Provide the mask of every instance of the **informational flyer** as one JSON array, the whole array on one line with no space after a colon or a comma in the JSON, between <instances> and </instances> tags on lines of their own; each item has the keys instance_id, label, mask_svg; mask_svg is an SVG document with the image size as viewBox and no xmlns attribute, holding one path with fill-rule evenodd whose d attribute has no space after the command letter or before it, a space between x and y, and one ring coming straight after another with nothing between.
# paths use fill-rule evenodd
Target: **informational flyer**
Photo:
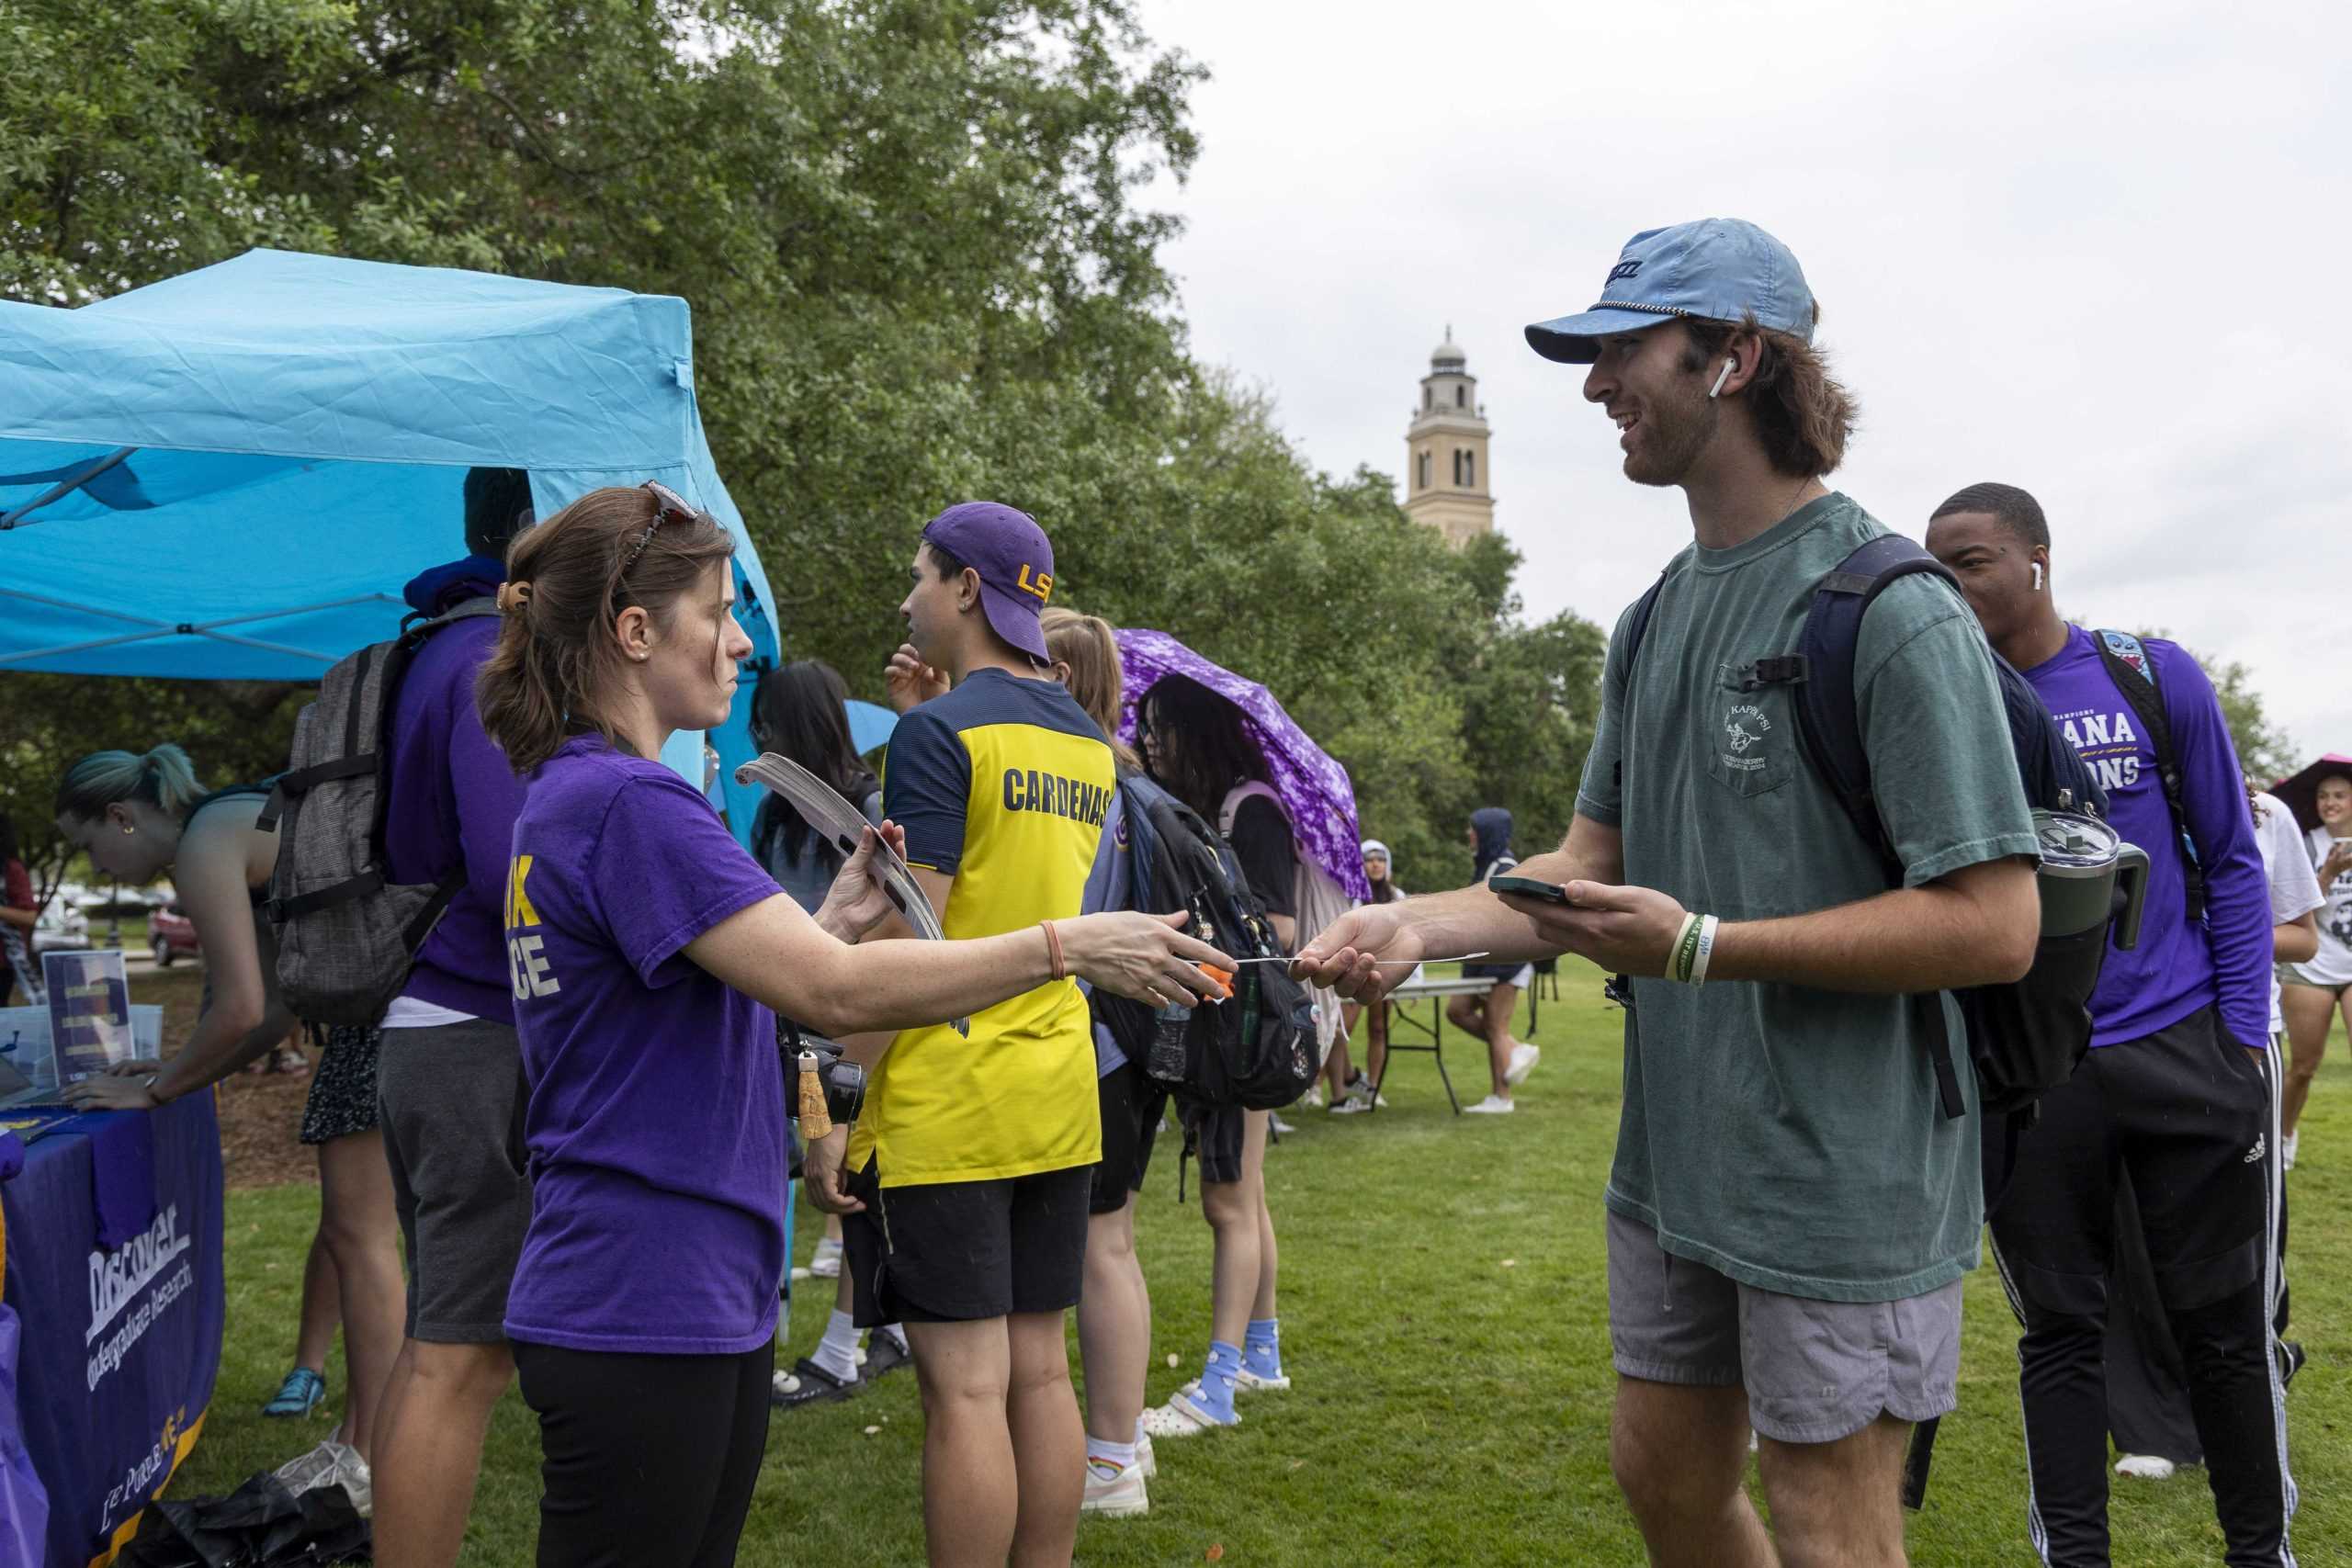
<instances>
[{"instance_id":1,"label":"informational flyer","mask_svg":"<svg viewBox=\"0 0 2352 1568\"><path fill-rule=\"evenodd\" d=\"M61 1083L71 1083L106 1071L112 1066L135 1055L124 955L120 950L49 953L42 955L53 1046Z\"/></svg>"}]
</instances>

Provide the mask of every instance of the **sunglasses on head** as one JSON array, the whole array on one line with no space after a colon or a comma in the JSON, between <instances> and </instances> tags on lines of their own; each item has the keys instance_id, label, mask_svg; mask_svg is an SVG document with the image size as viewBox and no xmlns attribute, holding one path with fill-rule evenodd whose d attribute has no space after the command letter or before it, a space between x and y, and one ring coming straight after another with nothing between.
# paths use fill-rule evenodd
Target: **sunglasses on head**
<instances>
[{"instance_id":1,"label":"sunglasses on head","mask_svg":"<svg viewBox=\"0 0 2352 1568\"><path fill-rule=\"evenodd\" d=\"M655 535L665 523L674 520L690 523L700 519L702 514L669 488L657 482L648 481L641 488L650 493L656 503L654 515L640 536L624 562L621 571L624 576L650 545Z\"/></svg>"}]
</instances>

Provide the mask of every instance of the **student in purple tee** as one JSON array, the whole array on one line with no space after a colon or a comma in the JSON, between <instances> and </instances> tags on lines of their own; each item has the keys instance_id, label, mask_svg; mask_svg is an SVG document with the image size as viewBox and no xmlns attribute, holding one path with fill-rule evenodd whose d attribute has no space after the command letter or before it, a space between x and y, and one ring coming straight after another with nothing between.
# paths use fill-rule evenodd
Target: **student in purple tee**
<instances>
[{"instance_id":1,"label":"student in purple tee","mask_svg":"<svg viewBox=\"0 0 2352 1568\"><path fill-rule=\"evenodd\" d=\"M1174 930L1182 917L1107 914L941 946L890 940L849 946L890 909L870 866L894 829L869 829L813 919L739 847L701 794L654 760L673 731L716 726L729 714L748 641L734 622L729 536L668 491L651 487L594 491L518 538L509 557L499 640L477 686L481 724L527 783L502 900L509 982L529 1094L525 1130L535 1200L503 1324L527 1402L540 1416L544 1456L539 1563L729 1564L763 1455L784 1251L785 1100L773 1009L831 1037L956 1019L1072 976L1125 996L1197 998L1198 964L1231 961ZM839 1172L841 1129L822 1171Z\"/></svg>"},{"instance_id":2,"label":"student in purple tee","mask_svg":"<svg viewBox=\"0 0 2352 1568\"><path fill-rule=\"evenodd\" d=\"M507 863L524 786L481 724L475 703L475 678L498 638L498 617L475 615L435 629L417 649L402 679L390 720L384 838L390 874L400 883L434 884L455 873L463 878L382 1021L377 1079L384 1147L409 1264L404 1334L378 1417L373 1467L375 1560L385 1568L446 1568L458 1560L490 1415L514 1377L503 1325L507 1297L532 1205L521 1154L524 1077L505 964L503 898ZM515 468L473 468L463 480L465 557L419 574L403 595L415 615L432 618L496 596L512 537L532 521L528 475Z\"/></svg>"},{"instance_id":3,"label":"student in purple tee","mask_svg":"<svg viewBox=\"0 0 2352 1568\"><path fill-rule=\"evenodd\" d=\"M2269 1034L2272 910L2233 743L2213 690L2194 659L2167 640L2144 639L2179 771L2188 844L2165 803L2153 742L2087 630L2065 623L2055 608L2047 521L2033 497L2011 485L1976 484L1946 500L1930 519L1927 547L1957 575L1994 648L2030 681L2109 794L2110 824L2150 856L2151 871L2138 949L2110 950L2091 1004L2093 1049L2068 1084L2041 1100L2037 1127L2022 1140L2008 1197L1990 1219L1997 1257L2022 1305L2021 1383L2032 1488L2028 1509L2035 1540L2052 1564L2108 1562L2106 1289L2119 1172L2129 1173L2165 1316L2182 1354L2230 1565L2290 1562L2287 1520L2293 1508L2280 1378L2270 1343L2278 1177L2276 1131L2279 1077ZM2187 856L2193 853L2206 886L2202 919L2188 908Z\"/></svg>"}]
</instances>

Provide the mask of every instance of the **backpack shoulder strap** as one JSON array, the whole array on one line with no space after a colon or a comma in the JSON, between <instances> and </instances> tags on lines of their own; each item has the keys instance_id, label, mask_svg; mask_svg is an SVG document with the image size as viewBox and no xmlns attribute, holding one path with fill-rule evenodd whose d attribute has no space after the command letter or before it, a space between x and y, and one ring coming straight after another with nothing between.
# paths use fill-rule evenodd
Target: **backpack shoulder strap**
<instances>
[{"instance_id":1,"label":"backpack shoulder strap","mask_svg":"<svg viewBox=\"0 0 2352 1568\"><path fill-rule=\"evenodd\" d=\"M1658 577L1634 604L1627 618L1621 640L1623 645L1622 668L1629 688L1632 675L1644 639L1668 577L1668 570L1662 570ZM1623 786L1623 761L1622 755L1615 765L1615 783L1621 793Z\"/></svg>"},{"instance_id":2,"label":"backpack shoulder strap","mask_svg":"<svg viewBox=\"0 0 2352 1568\"><path fill-rule=\"evenodd\" d=\"M1877 597L1894 582L1909 576L1932 575L1957 585L1950 571L1910 537L1890 533L1867 540L1818 582L1801 634L1799 652L1791 659L1760 660L1742 676L1761 684L1795 682L1794 704L1801 742L1824 774L1842 809L1899 878L1900 865L1878 812L1858 717L1855 666L1863 615Z\"/></svg>"},{"instance_id":3,"label":"backpack shoulder strap","mask_svg":"<svg viewBox=\"0 0 2352 1568\"><path fill-rule=\"evenodd\" d=\"M1667 579L1667 572L1663 570L1633 606L1623 637L1623 664L1629 677Z\"/></svg>"},{"instance_id":4,"label":"backpack shoulder strap","mask_svg":"<svg viewBox=\"0 0 2352 1568\"><path fill-rule=\"evenodd\" d=\"M1914 540L1891 532L1867 540L1817 583L1800 638L1800 650L1791 660L1760 660L1754 669L1758 684L1792 679L1799 686L1793 696L1800 742L1820 768L1839 805L1886 866L1891 885L1900 886L1904 869L1876 807L1869 762L1860 728L1855 669L1862 621L1871 603L1894 582L1911 576L1936 575L1959 587L1952 574ZM1924 1011L1925 1042L1942 1114L1955 1120L1966 1112L1940 992L1928 992L1911 998Z\"/></svg>"},{"instance_id":5,"label":"backpack shoulder strap","mask_svg":"<svg viewBox=\"0 0 2352 1568\"><path fill-rule=\"evenodd\" d=\"M2135 634L2102 628L2094 634L2097 649L2110 679L2139 717L2154 753L2159 783L2183 852L2184 886L2190 921L2201 919L2206 905L2205 877L2187 820L2182 779L2152 656Z\"/></svg>"},{"instance_id":6,"label":"backpack shoulder strap","mask_svg":"<svg viewBox=\"0 0 2352 1568\"><path fill-rule=\"evenodd\" d=\"M1278 794L1266 782L1251 779L1235 786L1227 795L1219 808L1218 830L1220 835L1229 840L1242 803L1254 796L1261 796L1273 801L1278 811L1282 811L1286 822L1289 817Z\"/></svg>"},{"instance_id":7,"label":"backpack shoulder strap","mask_svg":"<svg viewBox=\"0 0 2352 1568\"><path fill-rule=\"evenodd\" d=\"M423 616L413 612L403 620L401 639L413 647L437 630L459 621L501 614L494 597L480 596L460 602L436 616Z\"/></svg>"}]
</instances>

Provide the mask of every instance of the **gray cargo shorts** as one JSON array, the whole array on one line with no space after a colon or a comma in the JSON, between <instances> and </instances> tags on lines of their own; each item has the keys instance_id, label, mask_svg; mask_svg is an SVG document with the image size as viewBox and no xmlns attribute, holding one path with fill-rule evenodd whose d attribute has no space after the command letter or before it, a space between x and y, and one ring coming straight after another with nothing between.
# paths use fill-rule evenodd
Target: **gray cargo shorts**
<instances>
[{"instance_id":1,"label":"gray cargo shorts","mask_svg":"<svg viewBox=\"0 0 2352 1568\"><path fill-rule=\"evenodd\" d=\"M1941 1416L1955 1408L1962 1314L1962 1280L1913 1298L1871 1303L1831 1302L1781 1294L1736 1281L1712 1268L1664 1251L1653 1228L1610 1209L1606 1221L1612 1365L1623 1376L1680 1386L1746 1387L1753 1429L1780 1442L1810 1444L1835 1441L1860 1431L1884 1414L1913 1423Z\"/></svg>"},{"instance_id":2,"label":"gray cargo shorts","mask_svg":"<svg viewBox=\"0 0 2352 1568\"><path fill-rule=\"evenodd\" d=\"M526 1095L516 1032L512 1026L479 1018L462 1023L383 1031L377 1070L381 1126L409 1266L406 1335L432 1344L503 1342L507 1297L532 1212L523 1125Z\"/></svg>"}]
</instances>

